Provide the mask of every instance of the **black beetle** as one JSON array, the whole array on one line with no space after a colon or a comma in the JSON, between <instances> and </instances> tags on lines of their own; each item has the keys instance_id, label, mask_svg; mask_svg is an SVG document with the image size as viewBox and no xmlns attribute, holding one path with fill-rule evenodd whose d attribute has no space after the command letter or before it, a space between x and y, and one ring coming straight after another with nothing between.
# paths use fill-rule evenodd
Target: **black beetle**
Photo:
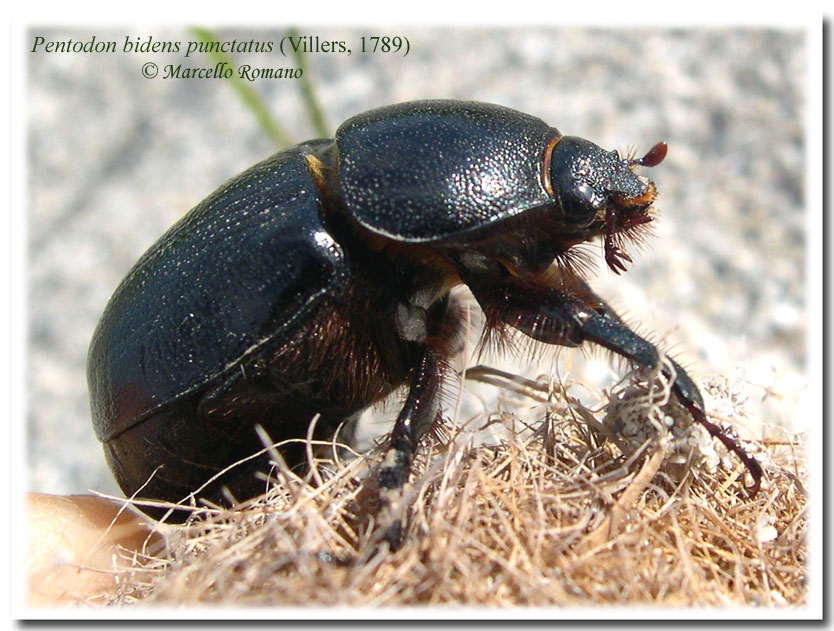
<instances>
[{"instance_id":1,"label":"black beetle","mask_svg":"<svg viewBox=\"0 0 834 631\"><path fill-rule=\"evenodd\" d=\"M301 143L253 166L214 192L179 221L139 260L112 296L92 339L87 362L93 425L119 484L127 494L179 502L225 468L263 448L254 426L261 425L275 442L306 437L312 417L319 415L314 438L328 438L340 424L406 383L409 393L395 424L379 478L381 489L396 490L404 483L417 442L436 418L438 393L462 328L462 307L449 294L451 287L466 284L485 312L488 336L512 327L541 342L565 346L594 342L637 364L652 367L659 361L656 348L632 331L578 274L572 260L572 247L601 236L607 265L618 274L631 259L621 246L653 218L655 184L634 172L637 166L656 166L665 157L666 145L660 142L641 159L625 159L582 138L565 136L542 120L504 107L473 102L419 101L381 108L350 118L332 138ZM743 460L758 490L762 473L759 464L706 418L699 390L674 361L676 396L695 418ZM238 501L262 493L266 485L256 473L270 467L265 456L232 469L202 489L201 495L220 502L224 486ZM304 463L303 445L290 443L281 453L292 467Z\"/></svg>"}]
</instances>

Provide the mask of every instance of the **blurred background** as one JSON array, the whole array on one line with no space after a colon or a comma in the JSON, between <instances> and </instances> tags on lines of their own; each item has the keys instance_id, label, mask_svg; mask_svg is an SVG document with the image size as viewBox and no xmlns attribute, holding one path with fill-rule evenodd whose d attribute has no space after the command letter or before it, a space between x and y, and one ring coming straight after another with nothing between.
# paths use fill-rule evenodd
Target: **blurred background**
<instances>
[{"instance_id":1,"label":"blurred background","mask_svg":"<svg viewBox=\"0 0 834 631\"><path fill-rule=\"evenodd\" d=\"M667 344L697 379L717 374L734 381L761 425L803 430L809 421L806 415L806 208L804 131L807 67L806 35L803 31L748 28L692 29L425 29L409 27L327 28L301 28L298 34L345 42L353 54L307 54L303 69L321 105L329 136L345 118L377 106L414 99L447 98L495 102L538 116L567 134L583 136L606 148L642 154L660 139L669 142L668 159L648 173L660 190L655 234L622 277L598 265L590 284L642 331ZM280 148L231 82L218 79L143 78L143 63L213 68L217 60L205 55L184 56L185 43L199 39L191 29L29 29L28 42L41 35L46 41L130 40L181 42L180 53L27 53L28 273L27 490L57 493L116 492L91 426L84 368L90 336L110 295L135 261L171 224L224 181ZM297 79L263 79L248 84L292 143L319 136ZM298 68L298 61L278 55L277 46L289 26L270 29L215 29L218 40L273 42L272 54L229 54L235 66ZM360 54L360 37L380 35L408 37L409 54ZM571 356L571 373L612 382L618 374L604 357ZM533 375L549 372L550 366L522 367Z\"/></svg>"}]
</instances>

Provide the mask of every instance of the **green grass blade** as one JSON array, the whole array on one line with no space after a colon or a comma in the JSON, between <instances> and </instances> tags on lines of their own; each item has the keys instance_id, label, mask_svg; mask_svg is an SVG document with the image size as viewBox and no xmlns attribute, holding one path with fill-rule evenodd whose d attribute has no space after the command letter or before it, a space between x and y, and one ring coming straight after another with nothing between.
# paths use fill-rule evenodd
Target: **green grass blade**
<instances>
[{"instance_id":1,"label":"green grass blade","mask_svg":"<svg viewBox=\"0 0 834 631\"><path fill-rule=\"evenodd\" d=\"M268 107L262 98L245 82L237 74L235 66L227 55L219 51L210 51L206 53L214 63L224 63L234 70L232 76L227 80L244 104L253 114L259 126L268 137L280 148L286 147L292 143L291 139L283 130L280 125L271 115ZM191 32L204 43L211 43L219 41L212 32L202 27L191 27Z\"/></svg>"},{"instance_id":2,"label":"green grass blade","mask_svg":"<svg viewBox=\"0 0 834 631\"><path fill-rule=\"evenodd\" d=\"M331 136L330 130L325 120L322 108L315 94L314 86L308 77L308 72L305 62L303 51L293 49L295 64L302 70L302 74L299 85L308 115L317 134L321 137L326 138ZM296 28L292 27L289 30L288 35L293 38L298 38L299 34Z\"/></svg>"}]
</instances>

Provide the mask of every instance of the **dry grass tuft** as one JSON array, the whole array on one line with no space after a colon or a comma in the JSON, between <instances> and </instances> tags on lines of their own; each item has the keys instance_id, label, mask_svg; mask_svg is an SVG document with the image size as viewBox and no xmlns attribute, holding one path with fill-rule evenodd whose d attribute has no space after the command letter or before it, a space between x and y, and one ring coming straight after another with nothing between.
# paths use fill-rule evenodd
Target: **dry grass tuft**
<instances>
[{"instance_id":1,"label":"dry grass tuft","mask_svg":"<svg viewBox=\"0 0 834 631\"><path fill-rule=\"evenodd\" d=\"M499 383L512 401L512 413L498 411L486 421L506 429L506 437L495 445L473 447L473 435L443 426L423 444L407 495L406 535L402 547L392 554L379 540L378 501L373 472L380 459L380 449L346 463L315 462L322 483L313 485L278 466L273 490L237 511L210 511L184 527L164 527L168 551L123 585L113 604L364 606L451 605L528 606L658 605L667 606L797 606L805 603L806 521L804 446L793 438L742 443L761 461L766 477L757 498L746 496L744 467L668 400L668 383L659 375L632 375L610 393L609 402L595 411L563 393L567 384L526 380L487 369L475 369L469 377ZM737 427L748 421L734 398L737 385L718 378L703 383L709 409L729 410Z\"/></svg>"}]
</instances>

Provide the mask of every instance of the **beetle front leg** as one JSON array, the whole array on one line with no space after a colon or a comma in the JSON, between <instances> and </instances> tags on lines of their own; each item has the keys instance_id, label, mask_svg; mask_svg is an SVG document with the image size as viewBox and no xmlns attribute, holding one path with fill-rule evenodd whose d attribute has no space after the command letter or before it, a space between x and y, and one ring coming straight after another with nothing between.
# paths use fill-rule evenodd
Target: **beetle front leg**
<instances>
[{"instance_id":1,"label":"beetle front leg","mask_svg":"<svg viewBox=\"0 0 834 631\"><path fill-rule=\"evenodd\" d=\"M575 346L585 341L594 342L645 368L654 369L660 360L657 348L626 326L618 315L581 280L576 279L570 291L551 287L526 283L517 279L510 279L497 289L479 290L476 283L473 292L489 317L503 322L541 342L566 346ZM707 419L704 404L698 388L679 364L669 359L675 374L672 388L676 396L697 422L701 424L712 436L717 438L744 463L753 480L750 492L754 496L758 491L763 473L760 464L717 426ZM665 365L662 369L667 378L673 377Z\"/></svg>"},{"instance_id":2,"label":"beetle front leg","mask_svg":"<svg viewBox=\"0 0 834 631\"><path fill-rule=\"evenodd\" d=\"M590 316L581 327L584 339L595 342L648 368L654 368L658 360L657 351L651 344L620 323L610 319L604 314ZM761 465L730 437L725 434L719 427L707 419L704 404L698 388L679 364L670 358L669 359L675 373L675 379L672 388L678 399L697 422L707 430L709 434L719 440L742 461L753 479L753 484L749 491L752 497L758 493L763 473ZM664 365L663 372L668 377L672 377Z\"/></svg>"}]
</instances>

